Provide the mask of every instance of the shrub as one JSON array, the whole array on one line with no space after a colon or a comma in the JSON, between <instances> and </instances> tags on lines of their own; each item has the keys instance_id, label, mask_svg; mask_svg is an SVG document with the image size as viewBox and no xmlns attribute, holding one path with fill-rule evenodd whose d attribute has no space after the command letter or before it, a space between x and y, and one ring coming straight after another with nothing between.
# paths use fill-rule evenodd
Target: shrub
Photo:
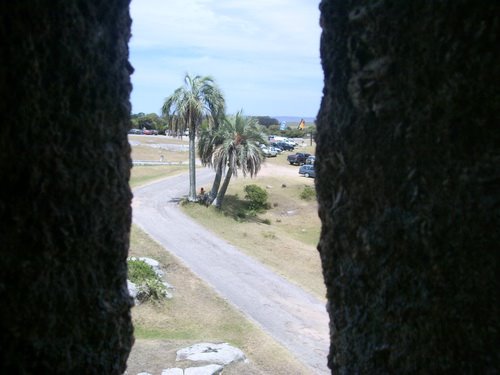
<instances>
[{"instance_id":1,"label":"shrub","mask_svg":"<svg viewBox=\"0 0 500 375\"><path fill-rule=\"evenodd\" d=\"M167 297L168 293L166 288L164 284L158 279L148 279L138 287L137 299L142 302L149 300L154 300L158 301L163 299Z\"/></svg>"},{"instance_id":2,"label":"shrub","mask_svg":"<svg viewBox=\"0 0 500 375\"><path fill-rule=\"evenodd\" d=\"M277 237L274 232L263 232L263 236L268 239L277 239Z\"/></svg>"},{"instance_id":3,"label":"shrub","mask_svg":"<svg viewBox=\"0 0 500 375\"><path fill-rule=\"evenodd\" d=\"M145 262L141 260L135 259L129 259L128 262L128 277L130 281L137 285L144 283L147 279L158 279L157 275L152 268L152 267Z\"/></svg>"},{"instance_id":4,"label":"shrub","mask_svg":"<svg viewBox=\"0 0 500 375\"><path fill-rule=\"evenodd\" d=\"M316 198L316 191L314 187L309 186L305 186L301 193L300 194L300 198L304 200L311 200Z\"/></svg>"},{"instance_id":5,"label":"shrub","mask_svg":"<svg viewBox=\"0 0 500 375\"><path fill-rule=\"evenodd\" d=\"M267 191L257 185L253 184L251 185L247 185L243 188L246 194L245 197L249 202L249 209L251 210L260 211L265 209L268 207L267 198L268 200L268 195Z\"/></svg>"},{"instance_id":6,"label":"shrub","mask_svg":"<svg viewBox=\"0 0 500 375\"><path fill-rule=\"evenodd\" d=\"M136 259L128 259L128 279L133 283L137 285L138 291L136 298L140 301L143 302L147 300L163 300L168 294L166 287L159 276L155 272L152 267L142 260Z\"/></svg>"}]
</instances>

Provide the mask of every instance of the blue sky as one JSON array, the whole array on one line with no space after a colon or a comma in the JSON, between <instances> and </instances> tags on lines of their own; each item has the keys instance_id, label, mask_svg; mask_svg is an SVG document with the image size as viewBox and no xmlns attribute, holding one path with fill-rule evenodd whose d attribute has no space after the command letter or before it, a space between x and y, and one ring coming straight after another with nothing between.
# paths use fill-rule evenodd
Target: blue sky
<instances>
[{"instance_id":1,"label":"blue sky","mask_svg":"<svg viewBox=\"0 0 500 375\"><path fill-rule=\"evenodd\" d=\"M133 90L131 96L132 112L159 113L164 99L183 83L184 74L213 76L226 98L228 114L241 110L248 115L315 117L318 111L322 94L323 78L319 54L319 43L320 35L318 1L308 0L132 0L130 9L132 20L132 37L130 43L130 60L135 70L132 78Z\"/></svg>"}]
</instances>

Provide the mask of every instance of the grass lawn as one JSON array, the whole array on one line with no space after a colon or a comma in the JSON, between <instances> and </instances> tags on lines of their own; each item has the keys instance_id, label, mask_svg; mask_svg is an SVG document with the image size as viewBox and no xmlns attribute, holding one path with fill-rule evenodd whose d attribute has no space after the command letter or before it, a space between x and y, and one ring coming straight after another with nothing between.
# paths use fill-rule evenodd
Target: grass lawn
<instances>
[{"instance_id":1,"label":"grass lawn","mask_svg":"<svg viewBox=\"0 0 500 375\"><path fill-rule=\"evenodd\" d=\"M195 204L187 204L183 206L184 211L194 219L246 253L262 262L278 273L321 299L325 299L326 290L324 285L319 254L316 247L319 240L321 227L316 200L304 200L299 197L306 187L314 188L314 179L298 176L298 167L288 165L285 153L276 158L266 160L267 172L252 179L239 177L231 180L222 210ZM268 193L271 208L266 212L253 217L241 217L246 206L244 185L255 184L265 189ZM312 152L306 148L300 148L301 152Z\"/></svg>"},{"instance_id":2,"label":"grass lawn","mask_svg":"<svg viewBox=\"0 0 500 375\"><path fill-rule=\"evenodd\" d=\"M138 305L131 310L136 340L128 361L128 374L136 374L142 371L157 374L168 367L187 367L187 363L175 362L176 350L200 342L227 342L240 348L250 358L250 363L232 365L224 369L224 374L232 375L241 374L251 375L264 374L309 374L310 370L297 361L288 351L219 296L201 280L190 272L180 261L165 250L137 227L132 226L130 256L148 256L159 261L166 271L166 280L175 287L172 299L163 303ZM286 165L286 154L266 161L269 173L263 173L255 179L234 178L230 185L224 210L220 211L195 204L185 206L185 210L196 220L286 277L322 299L325 294L318 254L315 247L318 240L320 227L315 200L303 201L298 197L305 186L313 186L313 180L299 177L296 167ZM237 215L245 204L243 186L254 183L267 189L272 207L268 212L253 219L236 221ZM174 139L143 136L130 136L137 144L132 147L132 157L138 160L159 160L161 151L166 161L176 160L187 161L187 152L167 151L147 146L148 143L170 142ZM163 165L159 166L136 166L132 167L130 185L135 187L176 174L188 172L187 165ZM301 148L301 151L312 153L313 149ZM275 170L288 173L274 173Z\"/></svg>"},{"instance_id":3,"label":"grass lawn","mask_svg":"<svg viewBox=\"0 0 500 375\"><path fill-rule=\"evenodd\" d=\"M164 178L182 173L187 173L188 169L188 165L149 165L141 166L137 165L132 167L131 173L130 186L133 188Z\"/></svg>"},{"instance_id":4,"label":"grass lawn","mask_svg":"<svg viewBox=\"0 0 500 375\"><path fill-rule=\"evenodd\" d=\"M163 161L168 162L172 162L176 163L180 162L184 162L188 160L188 151L174 151L166 150L161 148L157 148L145 145L137 145L132 148L132 160L151 161L158 161L162 160L163 155Z\"/></svg>"},{"instance_id":5,"label":"grass lawn","mask_svg":"<svg viewBox=\"0 0 500 375\"><path fill-rule=\"evenodd\" d=\"M143 371L158 375L162 370L171 367L185 367L187 363L175 361L176 350L200 342L227 342L240 348L250 360L248 364L243 363L229 366L224 370L224 374L232 375L241 374L255 375L260 374L310 374L309 370L300 363L284 348L246 318L185 267L180 261L165 250L137 227L132 226L130 256L147 256L158 260L166 271L165 279L174 287L172 299L161 303L152 303L136 306L132 309L132 317L135 329L136 340L128 361L128 374L136 374Z\"/></svg>"},{"instance_id":6,"label":"grass lawn","mask_svg":"<svg viewBox=\"0 0 500 375\"><path fill-rule=\"evenodd\" d=\"M133 135L129 134L128 136L130 141L135 143L144 144L169 144L184 145L188 145L188 137L186 136L180 138L161 135L156 136L138 135Z\"/></svg>"},{"instance_id":7,"label":"grass lawn","mask_svg":"<svg viewBox=\"0 0 500 375\"><path fill-rule=\"evenodd\" d=\"M307 201L300 198L300 194L307 187L314 188L314 180L298 176L298 167L287 165L286 156L290 153L284 153L278 157L267 159L261 173L254 179L240 177L232 179L221 211L196 204L190 204L183 207L186 213L218 235L268 266L281 275L322 299L326 297L319 256L316 247L319 240L321 224L317 212L316 199ZM158 166L133 166L130 183L133 188L148 183L173 175L187 172L187 165L162 165ZM255 217L243 220L237 216L246 206L243 187L249 184L256 184L266 189L269 195L270 210ZM297 151L314 154L315 146L307 143ZM165 152L165 160L173 159L175 154L180 154L187 160L187 152ZM157 152L158 149L140 145L132 146L133 158L140 147L149 148L149 152ZM155 141L161 137L135 136L145 142Z\"/></svg>"}]
</instances>

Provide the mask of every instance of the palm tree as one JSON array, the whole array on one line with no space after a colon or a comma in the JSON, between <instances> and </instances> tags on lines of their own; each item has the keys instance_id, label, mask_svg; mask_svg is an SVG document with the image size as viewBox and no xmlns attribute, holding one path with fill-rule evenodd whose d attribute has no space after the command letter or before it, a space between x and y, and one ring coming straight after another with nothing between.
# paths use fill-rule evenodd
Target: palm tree
<instances>
[{"instance_id":1,"label":"palm tree","mask_svg":"<svg viewBox=\"0 0 500 375\"><path fill-rule=\"evenodd\" d=\"M196 201L195 145L196 132L205 117L211 123L218 124L221 120L224 114L225 108L225 102L222 93L211 77L207 76L198 76L192 77L187 73L184 80L184 85L176 89L173 94L166 98L162 108L162 113L167 120L174 119L179 122L182 130L189 129L189 192L188 199L191 201Z\"/></svg>"},{"instance_id":2,"label":"palm tree","mask_svg":"<svg viewBox=\"0 0 500 375\"><path fill-rule=\"evenodd\" d=\"M222 161L220 159L215 165L213 157L216 147L223 143L222 133L217 126L202 126L199 133L199 140L197 145L198 149L198 154L200 158L202 165L212 167L215 169L215 177L210 191L205 198L205 202L208 206L215 200L221 181L224 168Z\"/></svg>"},{"instance_id":3,"label":"palm tree","mask_svg":"<svg viewBox=\"0 0 500 375\"><path fill-rule=\"evenodd\" d=\"M260 129L256 119L243 116L241 110L233 117L224 119L224 121L217 132L217 143L214 148L212 159L212 165L221 170L221 177L224 170L226 172L224 180L219 190L211 193L216 194L215 204L217 208L221 207L228 185L233 173L236 177L239 169L245 177L248 174L252 177L257 174L264 159L263 154L259 146L260 143L265 143L265 136Z\"/></svg>"}]
</instances>

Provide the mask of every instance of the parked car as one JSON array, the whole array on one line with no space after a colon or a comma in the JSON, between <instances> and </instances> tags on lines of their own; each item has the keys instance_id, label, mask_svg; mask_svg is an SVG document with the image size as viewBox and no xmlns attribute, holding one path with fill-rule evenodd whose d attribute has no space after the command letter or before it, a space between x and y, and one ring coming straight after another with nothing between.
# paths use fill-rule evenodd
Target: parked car
<instances>
[{"instance_id":1,"label":"parked car","mask_svg":"<svg viewBox=\"0 0 500 375\"><path fill-rule=\"evenodd\" d=\"M272 146L269 146L268 149L272 151L274 151L278 154L282 152L283 150L281 148Z\"/></svg>"},{"instance_id":2,"label":"parked car","mask_svg":"<svg viewBox=\"0 0 500 375\"><path fill-rule=\"evenodd\" d=\"M307 153L297 153L293 155L288 155L287 160L291 165L301 165L306 163L306 159L311 155Z\"/></svg>"},{"instance_id":3,"label":"parked car","mask_svg":"<svg viewBox=\"0 0 500 375\"><path fill-rule=\"evenodd\" d=\"M139 134L143 134L143 131L140 129L132 128L134 129L130 129L128 132L128 134L133 134L137 135Z\"/></svg>"},{"instance_id":4,"label":"parked car","mask_svg":"<svg viewBox=\"0 0 500 375\"><path fill-rule=\"evenodd\" d=\"M144 129L143 134L146 135L158 135L158 131L153 129L152 130L150 129Z\"/></svg>"},{"instance_id":5,"label":"parked car","mask_svg":"<svg viewBox=\"0 0 500 375\"><path fill-rule=\"evenodd\" d=\"M282 141L273 143L274 148L275 147L278 147L282 149L284 151L293 151L295 147L285 142L280 142Z\"/></svg>"},{"instance_id":6,"label":"parked car","mask_svg":"<svg viewBox=\"0 0 500 375\"><path fill-rule=\"evenodd\" d=\"M275 157L277 156L277 152L274 150L270 150L272 149L264 145L262 145L260 146L263 153L266 157Z\"/></svg>"},{"instance_id":7,"label":"parked car","mask_svg":"<svg viewBox=\"0 0 500 375\"><path fill-rule=\"evenodd\" d=\"M310 177L314 178L315 176L315 172L314 165L308 164L304 164L299 168L299 172L297 172L301 175L303 175L306 177Z\"/></svg>"},{"instance_id":8,"label":"parked car","mask_svg":"<svg viewBox=\"0 0 500 375\"><path fill-rule=\"evenodd\" d=\"M297 144L294 140L290 139L286 138L288 139L283 140L283 142L289 145L294 147L298 146L298 142Z\"/></svg>"}]
</instances>

